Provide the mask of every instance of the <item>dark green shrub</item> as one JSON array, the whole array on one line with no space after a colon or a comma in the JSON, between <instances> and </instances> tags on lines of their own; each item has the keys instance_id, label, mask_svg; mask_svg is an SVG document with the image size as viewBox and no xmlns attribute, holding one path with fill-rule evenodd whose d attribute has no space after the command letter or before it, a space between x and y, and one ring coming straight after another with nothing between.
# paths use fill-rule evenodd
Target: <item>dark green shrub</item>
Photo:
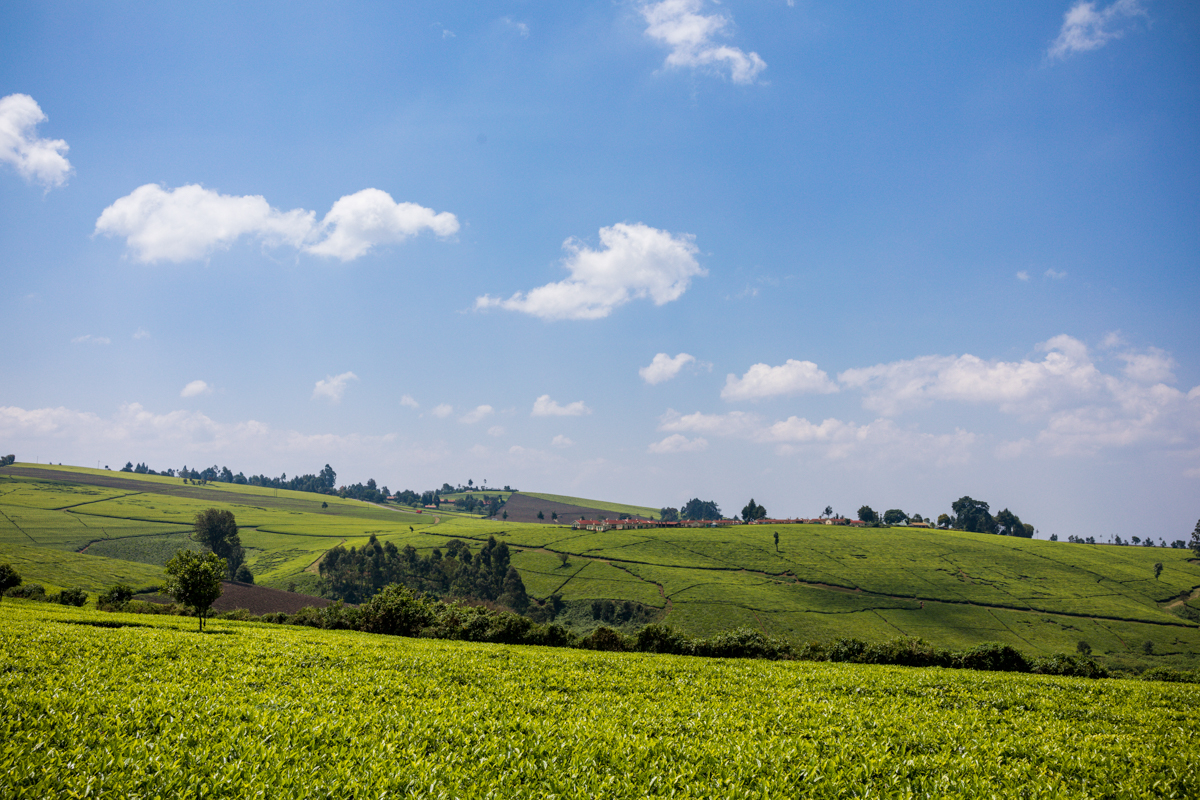
<instances>
[{"instance_id":1,"label":"dark green shrub","mask_svg":"<svg viewBox=\"0 0 1200 800\"><path fill-rule=\"evenodd\" d=\"M690 655L694 653L694 645L691 639L666 625L656 624L650 624L642 628L638 633L635 640L635 647L639 652Z\"/></svg>"},{"instance_id":2,"label":"dark green shrub","mask_svg":"<svg viewBox=\"0 0 1200 800\"><path fill-rule=\"evenodd\" d=\"M397 584L391 584L375 595L358 610L356 628L363 631L390 635L415 636L425 627L435 622L435 615L430 605L417 597L411 589ZM336 603L326 609L326 617L331 623L337 617L343 615L332 613Z\"/></svg>"},{"instance_id":3,"label":"dark green shrub","mask_svg":"<svg viewBox=\"0 0 1200 800\"><path fill-rule=\"evenodd\" d=\"M1157 666L1144 671L1138 676L1141 680L1173 682L1200 683L1200 674L1194 671L1187 671L1161 666Z\"/></svg>"},{"instance_id":4,"label":"dark green shrub","mask_svg":"<svg viewBox=\"0 0 1200 800\"><path fill-rule=\"evenodd\" d=\"M792 647L786 641L768 636L759 631L745 628L735 630L718 634L708 639L699 640L694 643L694 653L701 656L731 658L759 658L776 660L793 657Z\"/></svg>"},{"instance_id":5,"label":"dark green shrub","mask_svg":"<svg viewBox=\"0 0 1200 800\"><path fill-rule=\"evenodd\" d=\"M1056 654L1047 657L1034 659L1030 666L1030 671L1039 674L1056 675L1091 678L1104 678L1109 676L1107 670L1085 655Z\"/></svg>"},{"instance_id":6,"label":"dark green shrub","mask_svg":"<svg viewBox=\"0 0 1200 800\"><path fill-rule=\"evenodd\" d=\"M0 563L0 594L4 594L10 589L14 588L20 585L22 581L21 577L11 565L7 563Z\"/></svg>"},{"instance_id":7,"label":"dark green shrub","mask_svg":"<svg viewBox=\"0 0 1200 800\"><path fill-rule=\"evenodd\" d=\"M10 597L42 601L46 599L44 587L36 583L30 583L21 585L7 589L4 593L5 596Z\"/></svg>"},{"instance_id":8,"label":"dark green shrub","mask_svg":"<svg viewBox=\"0 0 1200 800\"><path fill-rule=\"evenodd\" d=\"M134 596L133 588L125 584L115 584L97 597L97 609L108 611L122 611Z\"/></svg>"},{"instance_id":9,"label":"dark green shrub","mask_svg":"<svg viewBox=\"0 0 1200 800\"><path fill-rule=\"evenodd\" d=\"M606 626L600 626L578 642L579 647L585 649L612 652L627 652L633 649L632 643L620 633Z\"/></svg>"},{"instance_id":10,"label":"dark green shrub","mask_svg":"<svg viewBox=\"0 0 1200 800\"><path fill-rule=\"evenodd\" d=\"M246 564L242 564L237 569L234 576L234 580L243 583L254 584L254 577L248 566Z\"/></svg>"},{"instance_id":11,"label":"dark green shrub","mask_svg":"<svg viewBox=\"0 0 1200 800\"><path fill-rule=\"evenodd\" d=\"M976 670L991 671L1025 672L1029 671L1029 665L1024 656L1012 646L998 643L983 643L967 651L957 654L955 666Z\"/></svg>"},{"instance_id":12,"label":"dark green shrub","mask_svg":"<svg viewBox=\"0 0 1200 800\"><path fill-rule=\"evenodd\" d=\"M77 588L65 589L49 597L48 601L63 605L80 607L86 604L88 597L88 593L81 588Z\"/></svg>"},{"instance_id":13,"label":"dark green shrub","mask_svg":"<svg viewBox=\"0 0 1200 800\"><path fill-rule=\"evenodd\" d=\"M865 642L857 639L847 638L839 638L827 650L828 660L835 662L855 662L860 659L867 646Z\"/></svg>"}]
</instances>

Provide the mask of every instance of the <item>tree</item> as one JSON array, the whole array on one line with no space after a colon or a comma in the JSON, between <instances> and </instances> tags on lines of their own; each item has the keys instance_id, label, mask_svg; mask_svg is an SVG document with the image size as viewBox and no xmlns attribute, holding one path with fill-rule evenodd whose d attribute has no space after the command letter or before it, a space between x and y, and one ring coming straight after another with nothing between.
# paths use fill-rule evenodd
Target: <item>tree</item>
<instances>
[{"instance_id":1,"label":"tree","mask_svg":"<svg viewBox=\"0 0 1200 800\"><path fill-rule=\"evenodd\" d=\"M7 466L15 463L15 455L10 454L0 457L0 467Z\"/></svg>"},{"instance_id":2,"label":"tree","mask_svg":"<svg viewBox=\"0 0 1200 800\"><path fill-rule=\"evenodd\" d=\"M910 518L901 509L890 509L884 512L883 521L886 525L897 525L903 522L907 522Z\"/></svg>"},{"instance_id":3,"label":"tree","mask_svg":"<svg viewBox=\"0 0 1200 800\"><path fill-rule=\"evenodd\" d=\"M163 591L185 606L193 608L199 620L199 627L202 632L211 605L222 593L221 582L227 571L226 560L211 552L202 555L189 550L180 550L166 565L165 569L168 576Z\"/></svg>"},{"instance_id":4,"label":"tree","mask_svg":"<svg viewBox=\"0 0 1200 800\"><path fill-rule=\"evenodd\" d=\"M539 509L537 516L538 520L544 520L544 513L540 510Z\"/></svg>"},{"instance_id":5,"label":"tree","mask_svg":"<svg viewBox=\"0 0 1200 800\"><path fill-rule=\"evenodd\" d=\"M22 581L21 577L11 565L7 563L0 563L0 596L9 589L20 585Z\"/></svg>"},{"instance_id":6,"label":"tree","mask_svg":"<svg viewBox=\"0 0 1200 800\"><path fill-rule=\"evenodd\" d=\"M831 517L833 514L833 510L831 506L827 505L824 510L822 516L825 517Z\"/></svg>"},{"instance_id":7,"label":"tree","mask_svg":"<svg viewBox=\"0 0 1200 800\"><path fill-rule=\"evenodd\" d=\"M960 530L993 534L997 532L997 524L990 512L988 503L975 500L968 496L964 496L951 504L956 517L954 527Z\"/></svg>"},{"instance_id":8,"label":"tree","mask_svg":"<svg viewBox=\"0 0 1200 800\"><path fill-rule=\"evenodd\" d=\"M502 518L506 521L508 517L508 513L505 509L502 513Z\"/></svg>"},{"instance_id":9,"label":"tree","mask_svg":"<svg viewBox=\"0 0 1200 800\"><path fill-rule=\"evenodd\" d=\"M722 518L721 512L718 505L715 501L702 501L698 498L693 498L686 503L680 511L680 515L683 520L717 520Z\"/></svg>"},{"instance_id":10,"label":"tree","mask_svg":"<svg viewBox=\"0 0 1200 800\"><path fill-rule=\"evenodd\" d=\"M938 516L936 524L940 528L949 528L953 523L953 519L948 515L943 513Z\"/></svg>"},{"instance_id":11,"label":"tree","mask_svg":"<svg viewBox=\"0 0 1200 800\"><path fill-rule=\"evenodd\" d=\"M121 468L120 472L127 472L132 473L134 470L134 466L132 462L127 462L125 466Z\"/></svg>"},{"instance_id":12,"label":"tree","mask_svg":"<svg viewBox=\"0 0 1200 800\"><path fill-rule=\"evenodd\" d=\"M558 515L556 511L551 513L552 521L557 522L558 518Z\"/></svg>"},{"instance_id":13,"label":"tree","mask_svg":"<svg viewBox=\"0 0 1200 800\"><path fill-rule=\"evenodd\" d=\"M766 518L767 514L766 509L762 506L758 505L752 497L748 504L742 509L741 514L743 520L747 523Z\"/></svg>"},{"instance_id":14,"label":"tree","mask_svg":"<svg viewBox=\"0 0 1200 800\"><path fill-rule=\"evenodd\" d=\"M1006 508L999 512L995 517L998 532L1004 535L1015 536L1026 538L1032 538L1032 526L1026 525L1014 514Z\"/></svg>"},{"instance_id":15,"label":"tree","mask_svg":"<svg viewBox=\"0 0 1200 800\"><path fill-rule=\"evenodd\" d=\"M1193 531L1189 546L1197 557L1200 557L1200 521L1198 521Z\"/></svg>"},{"instance_id":16,"label":"tree","mask_svg":"<svg viewBox=\"0 0 1200 800\"><path fill-rule=\"evenodd\" d=\"M879 518L876 512L868 506L864 504L858 511L858 519L869 524L877 523Z\"/></svg>"},{"instance_id":17,"label":"tree","mask_svg":"<svg viewBox=\"0 0 1200 800\"><path fill-rule=\"evenodd\" d=\"M778 531L774 531L774 539L775 547L778 552L779 549L779 535Z\"/></svg>"},{"instance_id":18,"label":"tree","mask_svg":"<svg viewBox=\"0 0 1200 800\"><path fill-rule=\"evenodd\" d=\"M1154 570L1155 578L1159 580L1164 565L1160 562L1155 563L1153 568Z\"/></svg>"},{"instance_id":19,"label":"tree","mask_svg":"<svg viewBox=\"0 0 1200 800\"><path fill-rule=\"evenodd\" d=\"M664 507L660 509L660 519L664 522L677 522L679 519L679 510L673 507Z\"/></svg>"},{"instance_id":20,"label":"tree","mask_svg":"<svg viewBox=\"0 0 1200 800\"><path fill-rule=\"evenodd\" d=\"M232 580L244 562L244 550L241 545L236 522L233 514L226 510L211 508L197 513L194 520L192 539L223 559L227 566L227 577Z\"/></svg>"}]
</instances>

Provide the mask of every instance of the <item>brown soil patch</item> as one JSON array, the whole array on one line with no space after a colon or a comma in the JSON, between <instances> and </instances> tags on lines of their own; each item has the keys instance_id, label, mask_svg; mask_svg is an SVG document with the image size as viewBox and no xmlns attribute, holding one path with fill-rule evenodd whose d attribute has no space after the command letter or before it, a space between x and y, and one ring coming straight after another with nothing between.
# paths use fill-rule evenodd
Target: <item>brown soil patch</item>
<instances>
[{"instance_id":1,"label":"brown soil patch","mask_svg":"<svg viewBox=\"0 0 1200 800\"><path fill-rule=\"evenodd\" d=\"M508 513L507 521L513 522L570 525L581 518L593 519L617 516L613 512L545 500L514 492L502 509L500 516L491 519L503 519L503 511ZM556 523L551 517L555 512L559 516ZM537 515L539 511L543 513L545 519L538 519Z\"/></svg>"},{"instance_id":2,"label":"brown soil patch","mask_svg":"<svg viewBox=\"0 0 1200 800\"><path fill-rule=\"evenodd\" d=\"M245 583L222 581L222 594L212 606L213 612L224 612L244 609L256 615L271 613L281 613L294 614L308 606L323 608L331 604L331 600ZM138 600L163 604L172 602L170 598L155 594L137 595Z\"/></svg>"}]
</instances>

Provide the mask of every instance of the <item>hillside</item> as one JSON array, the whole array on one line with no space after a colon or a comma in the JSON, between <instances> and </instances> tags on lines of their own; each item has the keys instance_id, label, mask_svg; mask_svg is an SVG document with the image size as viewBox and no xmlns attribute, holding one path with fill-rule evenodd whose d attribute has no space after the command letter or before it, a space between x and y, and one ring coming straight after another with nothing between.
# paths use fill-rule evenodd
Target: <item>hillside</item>
<instances>
[{"instance_id":1,"label":"hillside","mask_svg":"<svg viewBox=\"0 0 1200 800\"><path fill-rule=\"evenodd\" d=\"M1139 547L1091 546L955 532L898 528L857 530L816 525L738 526L725 529L657 529L592 533L563 526L413 513L317 495L220 484L195 486L175 480L20 465L0 471L0 557L51 588L75 584L96 591L132 569L156 570L186 539L189 521L198 509L216 505L234 512L249 563L259 585L315 591L317 562L334 545L362 546L370 535L427 553L456 537L477 548L492 535L507 543L530 595L543 599L557 593L566 604L561 621L582 632L600 623L592 617L593 601L631 601L656 610L659 619L697 636L744 625L795 641L828 640L848 636L877 641L915 635L947 647L963 647L987 640L1009 643L1032 655L1074 650L1081 640L1112 664L1144 662L1148 642L1154 662L1191 666L1200 663L1200 600L1200 565L1189 560L1190 551ZM1164 564L1156 579L1154 563Z\"/></svg>"}]
</instances>

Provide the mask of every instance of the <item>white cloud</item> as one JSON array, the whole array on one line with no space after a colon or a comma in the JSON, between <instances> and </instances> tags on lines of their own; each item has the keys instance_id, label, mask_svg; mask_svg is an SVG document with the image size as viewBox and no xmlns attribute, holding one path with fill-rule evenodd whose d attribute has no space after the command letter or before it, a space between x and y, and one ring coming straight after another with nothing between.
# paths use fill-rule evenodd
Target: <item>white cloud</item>
<instances>
[{"instance_id":1,"label":"white cloud","mask_svg":"<svg viewBox=\"0 0 1200 800\"><path fill-rule=\"evenodd\" d=\"M400 406L416 409L419 408L419 403L411 396L405 393L400 399Z\"/></svg>"},{"instance_id":2,"label":"white cloud","mask_svg":"<svg viewBox=\"0 0 1200 800\"><path fill-rule=\"evenodd\" d=\"M207 464L219 460L234 464L268 459L280 464L364 462L390 457L396 450L394 435L375 436L320 434L306 434L291 430L277 430L255 420L231 423L218 422L199 412L179 410L161 414L152 413L138 403L124 405L110 417L63 408L24 409L17 407L0 407L0 440L28 449L94 453L120 463L128 458L124 453L136 453L141 460L157 462L160 469L184 461L200 460ZM429 460L429 453L420 453L421 460Z\"/></svg>"},{"instance_id":3,"label":"white cloud","mask_svg":"<svg viewBox=\"0 0 1200 800\"><path fill-rule=\"evenodd\" d=\"M127 246L137 260L145 262L169 261L180 262L205 258L215 250L227 248L243 236L255 237L268 247L287 246L348 262L365 254L374 246L399 242L427 228L442 237L458 231L458 220L448 212L437 213L412 203L395 203L388 194L377 189L367 189L338 199L322 222L317 223L315 212L298 209L282 212L270 206L262 196L230 196L194 184L172 189L147 183L105 208L97 221L94 233L125 237Z\"/></svg>"},{"instance_id":4,"label":"white cloud","mask_svg":"<svg viewBox=\"0 0 1200 800\"><path fill-rule=\"evenodd\" d=\"M440 404L434 408L431 413L436 417L441 418L445 418L449 416L453 413L453 407L448 404Z\"/></svg>"},{"instance_id":5,"label":"white cloud","mask_svg":"<svg viewBox=\"0 0 1200 800\"><path fill-rule=\"evenodd\" d=\"M111 344L111 338L100 336L93 336L90 334L85 334L71 339L72 344L91 344L106 345Z\"/></svg>"},{"instance_id":6,"label":"white cloud","mask_svg":"<svg viewBox=\"0 0 1200 800\"><path fill-rule=\"evenodd\" d=\"M1068 276L1066 271L1057 271L1051 268L1046 270L1044 274L1045 277L1056 280L1061 280Z\"/></svg>"},{"instance_id":7,"label":"white cloud","mask_svg":"<svg viewBox=\"0 0 1200 800\"><path fill-rule=\"evenodd\" d=\"M527 38L530 34L530 29L528 23L513 20L509 17L503 17L501 21L507 26L514 30L523 38Z\"/></svg>"},{"instance_id":8,"label":"white cloud","mask_svg":"<svg viewBox=\"0 0 1200 800\"><path fill-rule=\"evenodd\" d=\"M1026 271L1023 270L1016 273L1016 277L1020 280L1027 283L1030 279L1030 274Z\"/></svg>"},{"instance_id":9,"label":"white cloud","mask_svg":"<svg viewBox=\"0 0 1200 800\"><path fill-rule=\"evenodd\" d=\"M526 313L545 319L599 319L607 316L616 308L635 299L648 298L660 306L681 296L688 288L693 277L707 274L695 260L696 249L691 235L684 234L679 236L638 223L620 223L599 230L602 249L594 251L572 237L562 245L569 254L563 263L571 276L565 280L541 286L526 293L518 292L506 300L485 295L476 299L475 308L497 307Z\"/></svg>"},{"instance_id":10,"label":"white cloud","mask_svg":"<svg viewBox=\"0 0 1200 800\"><path fill-rule=\"evenodd\" d=\"M184 398L188 398L198 396L204 394L210 394L212 391L211 387L203 380L193 380L186 385L181 391L180 396Z\"/></svg>"},{"instance_id":11,"label":"white cloud","mask_svg":"<svg viewBox=\"0 0 1200 800\"><path fill-rule=\"evenodd\" d=\"M140 340L150 338L150 333L143 328L139 327L131 337L136 340Z\"/></svg>"},{"instance_id":12,"label":"white cloud","mask_svg":"<svg viewBox=\"0 0 1200 800\"><path fill-rule=\"evenodd\" d=\"M484 404L479 406L460 417L459 421L465 424L473 424L478 422L495 412L492 406Z\"/></svg>"},{"instance_id":13,"label":"white cloud","mask_svg":"<svg viewBox=\"0 0 1200 800\"><path fill-rule=\"evenodd\" d=\"M351 380L359 380L355 374L349 371L335 376L329 376L325 379L316 382L312 396L312 399L323 398L335 404L340 402L344 394L347 383Z\"/></svg>"},{"instance_id":14,"label":"white cloud","mask_svg":"<svg viewBox=\"0 0 1200 800\"><path fill-rule=\"evenodd\" d=\"M591 409L587 407L583 401L576 401L563 406L552 400L549 395L542 395L536 399L530 416L538 417L549 416L579 416L591 413Z\"/></svg>"},{"instance_id":15,"label":"white cloud","mask_svg":"<svg viewBox=\"0 0 1200 800\"><path fill-rule=\"evenodd\" d=\"M699 14L704 5L703 0L663 0L656 3L646 3L639 9L648 26L644 34L671 48L665 64L674 67L728 69L731 79L736 83L751 83L767 65L755 52L747 53L739 48L715 43L712 38L724 33L731 24L731 19L721 14Z\"/></svg>"},{"instance_id":16,"label":"white cloud","mask_svg":"<svg viewBox=\"0 0 1200 800\"><path fill-rule=\"evenodd\" d=\"M697 361L694 357L686 353L681 353L672 358L665 353L659 353L654 356L650 365L639 369L638 373L646 383L653 385L675 378L685 365Z\"/></svg>"},{"instance_id":17,"label":"white cloud","mask_svg":"<svg viewBox=\"0 0 1200 800\"><path fill-rule=\"evenodd\" d=\"M761 422L756 415L738 411L721 414L706 414L699 412L683 416L671 408L660 419L659 430L679 432L698 432L713 435L748 435L761 428Z\"/></svg>"},{"instance_id":18,"label":"white cloud","mask_svg":"<svg viewBox=\"0 0 1200 800\"><path fill-rule=\"evenodd\" d=\"M11 164L24 179L39 183L48 188L64 185L73 170L65 155L69 148L65 141L38 138L35 133L36 125L48 119L37 103L31 96L23 94L13 94L0 98L0 163Z\"/></svg>"},{"instance_id":19,"label":"white cloud","mask_svg":"<svg viewBox=\"0 0 1200 800\"><path fill-rule=\"evenodd\" d=\"M701 437L690 439L681 434L672 434L662 440L649 445L648 452L655 454L666 454L700 452L708 448L708 441Z\"/></svg>"},{"instance_id":20,"label":"white cloud","mask_svg":"<svg viewBox=\"0 0 1200 800\"><path fill-rule=\"evenodd\" d=\"M1126 362L1122 372L1130 379L1143 383L1157 383L1174 382L1175 376L1172 371L1178 364L1168 353L1152 346L1146 353L1138 353L1130 352L1118 354L1117 358Z\"/></svg>"},{"instance_id":21,"label":"white cloud","mask_svg":"<svg viewBox=\"0 0 1200 800\"><path fill-rule=\"evenodd\" d=\"M490 427L487 431L488 435L495 437L503 436L505 434L505 430L502 426L497 425Z\"/></svg>"},{"instance_id":22,"label":"white cloud","mask_svg":"<svg viewBox=\"0 0 1200 800\"><path fill-rule=\"evenodd\" d=\"M1101 342L1100 347L1104 349L1111 349L1128 344L1119 330L1115 330L1105 335Z\"/></svg>"},{"instance_id":23,"label":"white cloud","mask_svg":"<svg viewBox=\"0 0 1200 800\"><path fill-rule=\"evenodd\" d=\"M722 399L729 401L757 399L787 394L830 393L839 391L837 386L814 362L789 359L784 365L772 367L762 363L753 365L740 379L729 373L721 393Z\"/></svg>"},{"instance_id":24,"label":"white cloud","mask_svg":"<svg viewBox=\"0 0 1200 800\"><path fill-rule=\"evenodd\" d=\"M388 193L371 187L337 200L322 222L319 231L326 236L323 240L305 248L308 252L337 258L344 262L358 258L377 245L400 242L427 229L441 237L451 236L459 230L458 218L448 212L436 213L430 209L408 202L396 203Z\"/></svg>"},{"instance_id":25,"label":"white cloud","mask_svg":"<svg viewBox=\"0 0 1200 800\"><path fill-rule=\"evenodd\" d=\"M1085 344L1071 337L1060 335L1037 346L1047 354L1043 360L1010 362L984 360L972 355L952 356L927 356L864 368L846 370L837 376L842 385L865 391L864 407L889 416L939 400L999 405L1002 411L1023 411L1046 410L1064 399L1092 395L1103 387L1103 377L1091 362Z\"/></svg>"},{"instance_id":26,"label":"white cloud","mask_svg":"<svg viewBox=\"0 0 1200 800\"><path fill-rule=\"evenodd\" d=\"M1139 16L1147 16L1139 0L1117 0L1101 10L1097 10L1096 3L1079 0L1064 15L1064 21L1058 37L1049 48L1047 56L1052 59L1064 59L1075 53L1098 49L1114 39L1120 38L1127 31L1129 21Z\"/></svg>"},{"instance_id":27,"label":"white cloud","mask_svg":"<svg viewBox=\"0 0 1200 800\"><path fill-rule=\"evenodd\" d=\"M560 448L566 448L575 444L575 442L566 436L560 434L554 437L551 442L552 446Z\"/></svg>"}]
</instances>

